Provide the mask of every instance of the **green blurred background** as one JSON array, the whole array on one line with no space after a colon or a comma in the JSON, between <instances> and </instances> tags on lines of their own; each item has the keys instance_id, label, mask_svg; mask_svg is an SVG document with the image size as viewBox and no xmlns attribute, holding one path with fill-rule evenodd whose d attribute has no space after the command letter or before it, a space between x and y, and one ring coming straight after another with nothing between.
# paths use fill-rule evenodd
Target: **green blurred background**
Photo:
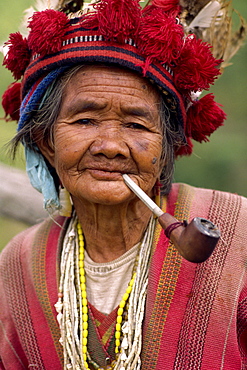
<instances>
[{"instance_id":1,"label":"green blurred background","mask_svg":"<svg viewBox=\"0 0 247 370\"><path fill-rule=\"evenodd\" d=\"M246 120L247 110L247 48L246 44L232 60L233 65L227 68L211 90L216 95L217 101L223 105L228 117L224 127L220 128L217 132L213 134L210 143L196 144L192 156L179 159L176 164L175 179L176 182L185 182L191 185L228 191L242 195L247 196L247 124ZM22 16L22 11L34 4L34 1L28 0L15 0L8 3L4 0L0 0L0 44L7 40L9 33L18 31ZM22 152L19 153L17 161L12 162L8 156L6 147L6 143L11 139L15 132L17 125L13 122L7 122L0 120L0 162L6 163L24 169L25 166ZM28 226L19 222L0 217L0 249L7 243L10 238ZM0 96L13 80L10 72L0 66ZM247 19L247 11L246 0L233 0L233 7L236 9ZM2 108L0 108L0 117L4 116ZM1 65L3 57L1 53L0 58Z\"/></svg>"}]
</instances>

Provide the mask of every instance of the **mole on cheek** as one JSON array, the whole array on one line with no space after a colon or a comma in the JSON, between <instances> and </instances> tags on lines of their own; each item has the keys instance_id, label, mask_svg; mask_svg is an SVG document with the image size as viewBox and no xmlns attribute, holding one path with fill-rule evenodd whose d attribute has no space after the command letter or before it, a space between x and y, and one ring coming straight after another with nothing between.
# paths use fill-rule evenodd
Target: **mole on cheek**
<instances>
[{"instance_id":1,"label":"mole on cheek","mask_svg":"<svg viewBox=\"0 0 247 370\"><path fill-rule=\"evenodd\" d=\"M152 160L152 164L155 164L157 162L157 158L155 156Z\"/></svg>"}]
</instances>

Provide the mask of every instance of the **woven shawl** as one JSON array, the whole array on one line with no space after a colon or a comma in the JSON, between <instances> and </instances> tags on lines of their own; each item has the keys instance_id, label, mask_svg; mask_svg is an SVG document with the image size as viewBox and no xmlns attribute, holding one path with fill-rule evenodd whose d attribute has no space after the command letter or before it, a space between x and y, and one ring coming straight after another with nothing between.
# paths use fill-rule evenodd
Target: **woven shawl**
<instances>
[{"instance_id":1,"label":"woven shawl","mask_svg":"<svg viewBox=\"0 0 247 370\"><path fill-rule=\"evenodd\" d=\"M247 369L247 281L246 276L247 256L245 224L247 213L247 200L239 196L221 192L195 188L181 184L174 184L167 203L168 211L180 220L201 216L209 219L220 227L222 237L211 257L203 264L194 264L184 260L166 238L159 225L157 225L153 247L143 332L142 370L240 370ZM61 244L66 226L66 219L60 217L56 220L63 226L60 227L49 219L25 231L12 240L2 253L0 260L0 369L17 370L30 368L59 370L63 368L62 348L59 342L60 334L56 319L54 305L57 300L57 290L59 275L59 259Z\"/></svg>"}]
</instances>

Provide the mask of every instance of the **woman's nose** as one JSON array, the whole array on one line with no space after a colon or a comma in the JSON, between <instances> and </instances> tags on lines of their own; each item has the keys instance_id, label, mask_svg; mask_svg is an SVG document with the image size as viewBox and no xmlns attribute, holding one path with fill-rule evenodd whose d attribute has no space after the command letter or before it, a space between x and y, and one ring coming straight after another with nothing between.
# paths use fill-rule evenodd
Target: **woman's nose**
<instances>
[{"instance_id":1,"label":"woman's nose","mask_svg":"<svg viewBox=\"0 0 247 370\"><path fill-rule=\"evenodd\" d=\"M116 157L123 157L127 158L129 155L129 148L127 144L120 133L119 134L119 130L113 129L102 128L102 129L98 136L91 145L90 148L90 153L93 155L103 155L107 157L108 158L112 159Z\"/></svg>"}]
</instances>

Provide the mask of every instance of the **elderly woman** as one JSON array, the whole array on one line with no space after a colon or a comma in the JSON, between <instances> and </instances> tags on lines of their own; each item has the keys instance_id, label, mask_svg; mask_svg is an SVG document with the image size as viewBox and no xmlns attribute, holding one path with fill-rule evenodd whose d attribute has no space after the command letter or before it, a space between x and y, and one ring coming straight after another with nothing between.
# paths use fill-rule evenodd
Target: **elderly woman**
<instances>
[{"instance_id":1,"label":"elderly woman","mask_svg":"<svg viewBox=\"0 0 247 370\"><path fill-rule=\"evenodd\" d=\"M20 141L25 147L28 173L33 186L43 193L45 206L48 211L59 208L61 215L55 215L20 234L10 242L1 254L0 355L0 368L9 370L28 369L171 369L234 370L247 368L246 334L247 330L247 297L245 232L246 200L235 195L171 183L175 156L190 153L192 149L191 138L202 141L223 123L225 116L210 93L200 100L194 98L195 92L207 89L219 73L218 66L221 61L213 57L208 45L192 36L185 36L179 20L181 8L176 1L154 2L142 11L137 1L108 0L98 3L86 14L67 17L68 6L55 10L50 9L35 13L29 23L30 32L27 40L18 33L12 34L8 43L9 50L4 63L17 80L23 77L22 82L10 86L2 99L7 113L16 116L16 93L21 86L22 100L18 131L13 141L14 151ZM181 257L169 238L178 222L165 235L153 214L123 181L125 173L166 212L175 216L180 222L199 216L208 218L220 227L222 237L210 258L202 264L192 263Z\"/></svg>"}]
</instances>

